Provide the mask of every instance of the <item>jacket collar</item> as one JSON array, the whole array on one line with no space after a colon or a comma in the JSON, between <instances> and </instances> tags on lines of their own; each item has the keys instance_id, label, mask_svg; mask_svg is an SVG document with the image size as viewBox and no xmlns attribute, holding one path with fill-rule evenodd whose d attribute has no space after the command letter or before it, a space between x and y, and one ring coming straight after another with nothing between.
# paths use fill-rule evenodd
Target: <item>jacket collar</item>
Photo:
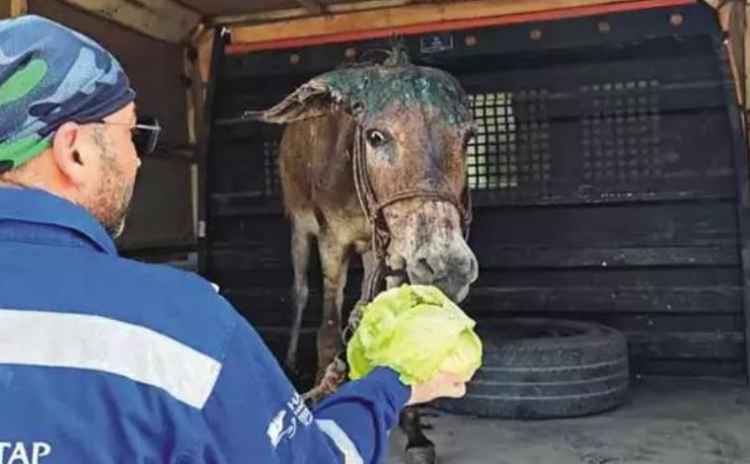
<instances>
[{"instance_id":1,"label":"jacket collar","mask_svg":"<svg viewBox=\"0 0 750 464\"><path fill-rule=\"evenodd\" d=\"M41 190L9 188L0 187L0 241L13 241L34 242L64 245L85 246L112 255L117 255L117 249L114 242L104 229L88 211L62 198Z\"/></svg>"}]
</instances>

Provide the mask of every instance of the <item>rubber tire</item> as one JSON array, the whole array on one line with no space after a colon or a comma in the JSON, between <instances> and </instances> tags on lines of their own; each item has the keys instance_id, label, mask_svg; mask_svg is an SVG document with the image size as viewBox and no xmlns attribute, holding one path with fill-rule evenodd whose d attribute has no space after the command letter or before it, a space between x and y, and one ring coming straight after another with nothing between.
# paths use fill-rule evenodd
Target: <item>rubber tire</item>
<instances>
[{"instance_id":1,"label":"rubber tire","mask_svg":"<svg viewBox=\"0 0 750 464\"><path fill-rule=\"evenodd\" d=\"M623 334L613 329L597 324L577 321L546 319L508 319L477 324L477 331L483 341L483 365L467 387L467 395L460 399L441 400L434 403L437 408L447 412L483 417L514 419L546 419L584 416L615 409L626 400L630 379L627 342ZM508 333L519 337L509 340Z\"/></svg>"}]
</instances>

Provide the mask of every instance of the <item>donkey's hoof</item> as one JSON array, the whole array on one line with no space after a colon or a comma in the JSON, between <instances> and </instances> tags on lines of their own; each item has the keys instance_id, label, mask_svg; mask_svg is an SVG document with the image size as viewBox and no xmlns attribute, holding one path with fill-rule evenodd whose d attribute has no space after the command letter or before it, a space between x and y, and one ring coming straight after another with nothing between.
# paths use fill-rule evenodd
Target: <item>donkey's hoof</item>
<instances>
[{"instance_id":1,"label":"donkey's hoof","mask_svg":"<svg viewBox=\"0 0 750 464\"><path fill-rule=\"evenodd\" d=\"M436 451L434 445L430 444L430 445L417 446L406 449L406 453L405 458L406 464L436 464Z\"/></svg>"}]
</instances>

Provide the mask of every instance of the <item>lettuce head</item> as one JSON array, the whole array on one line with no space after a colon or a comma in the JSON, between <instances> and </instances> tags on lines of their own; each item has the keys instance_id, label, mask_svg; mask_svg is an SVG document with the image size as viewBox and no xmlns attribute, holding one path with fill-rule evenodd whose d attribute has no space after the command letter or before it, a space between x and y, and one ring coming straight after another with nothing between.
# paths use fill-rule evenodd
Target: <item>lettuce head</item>
<instances>
[{"instance_id":1,"label":"lettuce head","mask_svg":"<svg viewBox=\"0 0 750 464\"><path fill-rule=\"evenodd\" d=\"M347 347L347 356L350 368L350 377L355 380L364 376L377 366L389 367L398 372L402 381L409 385L428 381L439 371L470 379L481 365L482 355L482 344L474 329L476 323L438 289L432 286L404 285L379 294L371 303L364 307L362 319Z\"/></svg>"}]
</instances>

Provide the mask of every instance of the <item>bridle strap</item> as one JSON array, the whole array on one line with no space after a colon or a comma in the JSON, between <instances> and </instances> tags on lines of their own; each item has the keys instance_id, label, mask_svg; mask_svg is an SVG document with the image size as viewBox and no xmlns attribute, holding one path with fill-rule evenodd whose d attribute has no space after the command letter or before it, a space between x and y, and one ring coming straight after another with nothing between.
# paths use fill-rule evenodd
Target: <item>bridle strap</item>
<instances>
[{"instance_id":1,"label":"bridle strap","mask_svg":"<svg viewBox=\"0 0 750 464\"><path fill-rule=\"evenodd\" d=\"M366 282L364 295L361 296L364 301L371 301L376 295L380 284L385 275L387 249L392 237L384 213L384 208L399 202L417 198L422 199L435 199L447 202L455 206L461 217L464 237L467 239L472 218L471 213L471 199L470 190L467 186L462 199L456 199L454 195L444 191L421 189L409 189L395 193L383 201L379 201L374 191L367 167L365 140L363 136L361 126L357 125L355 130L352 154L354 182L359 202L371 226L372 246L376 261L375 268L370 277L370 281Z\"/></svg>"}]
</instances>

